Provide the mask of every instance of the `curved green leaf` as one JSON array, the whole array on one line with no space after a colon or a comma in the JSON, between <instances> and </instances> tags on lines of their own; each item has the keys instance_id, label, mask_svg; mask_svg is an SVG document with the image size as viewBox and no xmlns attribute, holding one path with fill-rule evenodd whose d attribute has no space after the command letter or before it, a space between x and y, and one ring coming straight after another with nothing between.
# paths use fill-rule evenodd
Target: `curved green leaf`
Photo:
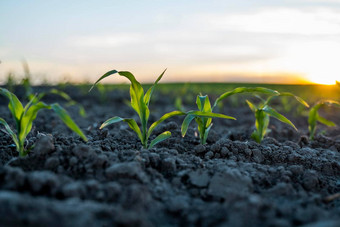
<instances>
[{"instance_id":1,"label":"curved green leaf","mask_svg":"<svg viewBox=\"0 0 340 227\"><path fill-rule=\"evenodd\" d=\"M65 100L67 101L67 106L74 106L74 105L78 107L79 109L79 114L83 117L87 116L86 115L86 112L84 108L81 104L78 103L74 100L66 93L60 90L54 88L50 90L49 93L57 95L61 97Z\"/></svg>"},{"instance_id":2,"label":"curved green leaf","mask_svg":"<svg viewBox=\"0 0 340 227\"><path fill-rule=\"evenodd\" d=\"M120 70L119 75L123 76L130 80L131 84L130 86L131 106L138 114L141 120L142 128L142 132L143 136L146 136L147 126L147 122L149 118L150 111L149 111L148 107L144 101L144 92L143 88L139 82L137 81L132 73L125 71L121 71Z\"/></svg>"},{"instance_id":3,"label":"curved green leaf","mask_svg":"<svg viewBox=\"0 0 340 227\"><path fill-rule=\"evenodd\" d=\"M261 142L265 135L266 135L270 119L269 116L268 112L267 114L263 109L257 109L255 112L255 119L256 119L255 123L256 131L254 132L256 135L256 139L260 142Z\"/></svg>"},{"instance_id":4,"label":"curved green leaf","mask_svg":"<svg viewBox=\"0 0 340 227\"><path fill-rule=\"evenodd\" d=\"M234 94L247 93L259 93L271 95L278 95L279 93L279 92L274 90L262 87L238 87L231 91L226 92L217 98L212 108L213 109L216 107L219 102L228 97Z\"/></svg>"},{"instance_id":5,"label":"curved green leaf","mask_svg":"<svg viewBox=\"0 0 340 227\"><path fill-rule=\"evenodd\" d=\"M206 141L211 128L213 124L210 124L205 130L203 137L202 144L206 144Z\"/></svg>"},{"instance_id":6,"label":"curved green leaf","mask_svg":"<svg viewBox=\"0 0 340 227\"><path fill-rule=\"evenodd\" d=\"M209 112L195 111L190 111L188 112L187 113L187 114L196 116L197 117L202 117L215 118L213 117L228 119L236 120L236 118L226 115L222 114Z\"/></svg>"},{"instance_id":7,"label":"curved green leaf","mask_svg":"<svg viewBox=\"0 0 340 227\"><path fill-rule=\"evenodd\" d=\"M22 117L20 121L20 131L18 132L19 136L19 139L20 143L23 143L28 135L32 128L33 122L36 118L39 111L39 110L44 109L48 109L52 108L48 105L42 102L39 102L32 105L28 108L26 110Z\"/></svg>"},{"instance_id":8,"label":"curved green leaf","mask_svg":"<svg viewBox=\"0 0 340 227\"><path fill-rule=\"evenodd\" d=\"M324 124L328 126L334 126L335 124L335 123L328 120L319 116L318 111L321 107L326 106L331 106L340 107L340 103L336 101L332 100L322 100L320 101L319 101L310 109L308 121L309 127L308 125L310 137L311 141L312 139L313 141L315 132L316 128L316 125L317 121Z\"/></svg>"},{"instance_id":9,"label":"curved green leaf","mask_svg":"<svg viewBox=\"0 0 340 227\"><path fill-rule=\"evenodd\" d=\"M150 127L148 131L147 138L149 138L152 132L160 123L169 118L175 116L185 115L185 113L181 111L176 110L178 111L173 111L165 114L157 121L153 123Z\"/></svg>"},{"instance_id":10,"label":"curved green leaf","mask_svg":"<svg viewBox=\"0 0 340 227\"><path fill-rule=\"evenodd\" d=\"M20 144L17 136L12 130L6 121L2 118L0 118L0 124L4 125L5 128L8 133L12 138L12 139L14 142L16 146L17 150L19 150L20 146Z\"/></svg>"},{"instance_id":11,"label":"curved green leaf","mask_svg":"<svg viewBox=\"0 0 340 227\"><path fill-rule=\"evenodd\" d=\"M318 104L314 106L310 109L308 120L308 126L310 135L310 139L313 140L316 128L316 124L319 116L318 111L317 113L318 109L322 106L319 104Z\"/></svg>"},{"instance_id":12,"label":"curved green leaf","mask_svg":"<svg viewBox=\"0 0 340 227\"><path fill-rule=\"evenodd\" d=\"M126 122L133 131L136 132L137 135L139 139L143 142L143 138L139 127L134 119L123 118L115 116L105 121L100 127L100 129L101 129L111 124L116 123L122 121Z\"/></svg>"},{"instance_id":13,"label":"curved green leaf","mask_svg":"<svg viewBox=\"0 0 340 227\"><path fill-rule=\"evenodd\" d=\"M169 138L170 136L171 138L171 132L169 131L165 131L167 132L164 132L159 135L153 140L151 142L148 148L150 149L158 143L163 141Z\"/></svg>"},{"instance_id":14,"label":"curved green leaf","mask_svg":"<svg viewBox=\"0 0 340 227\"><path fill-rule=\"evenodd\" d=\"M72 119L65 109L61 107L58 103L57 103L50 105L50 106L59 117L66 125L67 126L73 131L79 135L84 141L88 141L87 137L86 137L82 131Z\"/></svg>"},{"instance_id":15,"label":"curved green leaf","mask_svg":"<svg viewBox=\"0 0 340 227\"><path fill-rule=\"evenodd\" d=\"M297 131L297 129L293 123L285 117L276 111L272 108L268 106L265 106L262 110L268 114L269 115L281 121L282 122L283 122L290 125Z\"/></svg>"},{"instance_id":16,"label":"curved green leaf","mask_svg":"<svg viewBox=\"0 0 340 227\"><path fill-rule=\"evenodd\" d=\"M255 105L251 102L248 100L246 100L246 102L251 110L254 112L256 112L256 108L257 109Z\"/></svg>"},{"instance_id":17,"label":"curved green leaf","mask_svg":"<svg viewBox=\"0 0 340 227\"><path fill-rule=\"evenodd\" d=\"M20 118L24 111L23 105L21 103L15 95L6 89L2 88L0 88L0 94L8 98L9 102L8 107L12 115L16 122L17 126L18 128L19 126Z\"/></svg>"},{"instance_id":18,"label":"curved green leaf","mask_svg":"<svg viewBox=\"0 0 340 227\"><path fill-rule=\"evenodd\" d=\"M194 119L195 119L196 116L194 115L187 115L183 121L181 128L181 132L183 137L184 137L188 129L188 127L192 121Z\"/></svg>"},{"instance_id":19,"label":"curved green leaf","mask_svg":"<svg viewBox=\"0 0 340 227\"><path fill-rule=\"evenodd\" d=\"M199 110L203 112L212 112L210 101L208 95L202 96L198 95L200 96L197 96L196 103Z\"/></svg>"},{"instance_id":20,"label":"curved green leaf","mask_svg":"<svg viewBox=\"0 0 340 227\"><path fill-rule=\"evenodd\" d=\"M147 106L148 106L152 95L153 91L155 87L163 76L167 69L165 69L161 74L150 88L149 88L144 97L144 101Z\"/></svg>"},{"instance_id":21,"label":"curved green leaf","mask_svg":"<svg viewBox=\"0 0 340 227\"><path fill-rule=\"evenodd\" d=\"M107 77L116 73L118 73L118 71L116 70L112 70L110 71L109 71L99 78L92 86L89 90L89 92L93 89L95 85L101 81L103 79Z\"/></svg>"},{"instance_id":22,"label":"curved green leaf","mask_svg":"<svg viewBox=\"0 0 340 227\"><path fill-rule=\"evenodd\" d=\"M108 126L108 125L116 123L124 120L125 119L116 116L114 117L113 117L107 120L101 125L99 129L101 129Z\"/></svg>"},{"instance_id":23,"label":"curved green leaf","mask_svg":"<svg viewBox=\"0 0 340 227\"><path fill-rule=\"evenodd\" d=\"M321 123L327 126L332 127L336 126L336 124L335 123L320 116L318 116L317 120Z\"/></svg>"},{"instance_id":24,"label":"curved green leaf","mask_svg":"<svg viewBox=\"0 0 340 227\"><path fill-rule=\"evenodd\" d=\"M293 94L289 92L283 92L278 95L279 96L287 96L294 97L298 102L307 107L309 107L309 104L301 98L300 97Z\"/></svg>"}]
</instances>

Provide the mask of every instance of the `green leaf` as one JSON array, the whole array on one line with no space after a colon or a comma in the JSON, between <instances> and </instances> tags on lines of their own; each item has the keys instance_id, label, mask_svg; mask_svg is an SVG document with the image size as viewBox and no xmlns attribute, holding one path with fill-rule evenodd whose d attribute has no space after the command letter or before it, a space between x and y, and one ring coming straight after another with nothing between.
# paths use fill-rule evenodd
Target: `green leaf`
<instances>
[{"instance_id":1,"label":"green leaf","mask_svg":"<svg viewBox=\"0 0 340 227\"><path fill-rule=\"evenodd\" d=\"M57 103L50 105L50 106L59 117L66 125L67 126L73 131L79 135L84 141L88 141L87 137L84 135L82 131L72 119L65 109L61 107L58 103Z\"/></svg>"},{"instance_id":2,"label":"green leaf","mask_svg":"<svg viewBox=\"0 0 340 227\"><path fill-rule=\"evenodd\" d=\"M8 98L9 100L9 102L8 107L12 115L16 122L17 126L19 128L21 115L22 115L24 110L23 106L16 96L12 93L6 89L2 88L0 88L0 94Z\"/></svg>"},{"instance_id":3,"label":"green leaf","mask_svg":"<svg viewBox=\"0 0 340 227\"><path fill-rule=\"evenodd\" d=\"M15 134L7 123L3 118L0 118L0 124L4 125L5 128L7 132L12 138L12 140L13 140L15 144L17 149L21 148L20 147L20 143L19 143L17 135Z\"/></svg>"},{"instance_id":4,"label":"green leaf","mask_svg":"<svg viewBox=\"0 0 340 227\"><path fill-rule=\"evenodd\" d=\"M340 102L339 102L332 100L323 100L325 101L321 101L321 102L323 105L332 106L340 108Z\"/></svg>"},{"instance_id":5,"label":"green leaf","mask_svg":"<svg viewBox=\"0 0 340 227\"><path fill-rule=\"evenodd\" d=\"M260 143L261 141L259 134L258 136L258 131L254 131L251 135L251 137L255 142Z\"/></svg>"},{"instance_id":6,"label":"green leaf","mask_svg":"<svg viewBox=\"0 0 340 227\"><path fill-rule=\"evenodd\" d=\"M248 100L246 100L246 102L251 110L254 112L256 112L257 108L256 107L253 103Z\"/></svg>"},{"instance_id":7,"label":"green leaf","mask_svg":"<svg viewBox=\"0 0 340 227\"><path fill-rule=\"evenodd\" d=\"M116 123L122 121L124 121L124 119L116 116L114 117L113 117L105 121L100 127L100 129L101 129L108 126L108 125Z\"/></svg>"},{"instance_id":8,"label":"green leaf","mask_svg":"<svg viewBox=\"0 0 340 227\"><path fill-rule=\"evenodd\" d=\"M158 143L163 141L169 138L170 136L171 138L171 132L169 131L165 131L167 132L164 132L159 135L153 140L151 142L148 148L150 149Z\"/></svg>"},{"instance_id":9,"label":"green leaf","mask_svg":"<svg viewBox=\"0 0 340 227\"><path fill-rule=\"evenodd\" d=\"M181 128L181 132L183 137L184 137L188 129L189 124L191 123L193 119L195 119L196 116L194 115L187 115L183 121Z\"/></svg>"},{"instance_id":10,"label":"green leaf","mask_svg":"<svg viewBox=\"0 0 340 227\"><path fill-rule=\"evenodd\" d=\"M33 122L36 118L39 111L39 110L44 109L48 109L52 108L48 105L42 102L39 102L32 105L28 108L26 108L26 107L30 105L28 103L25 108L25 112L20 120L20 131L18 132L19 136L19 140L22 144L24 142L27 136L31 130L32 128Z\"/></svg>"},{"instance_id":11,"label":"green leaf","mask_svg":"<svg viewBox=\"0 0 340 227\"><path fill-rule=\"evenodd\" d=\"M206 144L206 141L211 128L213 124L210 124L205 130L203 138L202 144Z\"/></svg>"},{"instance_id":12,"label":"green leaf","mask_svg":"<svg viewBox=\"0 0 340 227\"><path fill-rule=\"evenodd\" d=\"M215 118L213 117L228 119L236 120L236 118L226 115L222 114L209 112L195 111L190 111L186 113L189 115L193 115L197 117L202 117Z\"/></svg>"},{"instance_id":13,"label":"green leaf","mask_svg":"<svg viewBox=\"0 0 340 227\"><path fill-rule=\"evenodd\" d=\"M335 123L320 116L318 116L317 119L319 122L327 126L332 127L336 126L336 124Z\"/></svg>"},{"instance_id":14,"label":"green leaf","mask_svg":"<svg viewBox=\"0 0 340 227\"><path fill-rule=\"evenodd\" d=\"M118 71L114 70L110 70L112 71L109 71L99 78L92 86L89 91L89 92L93 89L95 85L101 81L103 79L107 77L116 73L118 73Z\"/></svg>"},{"instance_id":15,"label":"green leaf","mask_svg":"<svg viewBox=\"0 0 340 227\"><path fill-rule=\"evenodd\" d=\"M255 112L255 116L256 122L255 120L256 131L254 132L257 136L257 139L261 142L265 135L266 135L270 119L268 114L262 109L257 109Z\"/></svg>"},{"instance_id":16,"label":"green leaf","mask_svg":"<svg viewBox=\"0 0 340 227\"><path fill-rule=\"evenodd\" d=\"M297 131L297 129L293 123L285 117L276 111L272 108L268 106L265 106L262 110L271 116L281 121L282 122L283 122L290 125Z\"/></svg>"},{"instance_id":17,"label":"green leaf","mask_svg":"<svg viewBox=\"0 0 340 227\"><path fill-rule=\"evenodd\" d=\"M210 98L206 95L204 96L197 96L196 103L198 107L199 110L203 112L212 112L211 105L209 99Z\"/></svg>"},{"instance_id":18,"label":"green leaf","mask_svg":"<svg viewBox=\"0 0 340 227\"><path fill-rule=\"evenodd\" d=\"M137 81L132 73L125 71L121 71L120 70L119 75L123 76L130 80L131 84L130 86L131 106L138 114L141 120L143 137L146 137L146 132L147 122L149 118L149 114L150 114L148 107L144 101L144 92L143 88L139 82Z\"/></svg>"},{"instance_id":19,"label":"green leaf","mask_svg":"<svg viewBox=\"0 0 340 227\"><path fill-rule=\"evenodd\" d=\"M147 106L148 106L152 95L154 89L157 84L163 76L167 69L165 69L161 74L150 88L149 88L144 97L144 101Z\"/></svg>"},{"instance_id":20,"label":"green leaf","mask_svg":"<svg viewBox=\"0 0 340 227\"><path fill-rule=\"evenodd\" d=\"M149 138L152 132L160 123L169 118L175 116L185 115L185 113L181 111L176 110L178 111L173 111L165 114L157 121L152 124L149 129L148 132L147 138Z\"/></svg>"},{"instance_id":21,"label":"green leaf","mask_svg":"<svg viewBox=\"0 0 340 227\"><path fill-rule=\"evenodd\" d=\"M202 117L195 117L195 120L198 126L198 130L200 135L200 137L203 141L204 132L205 130L205 125L203 121L204 118Z\"/></svg>"},{"instance_id":22,"label":"green leaf","mask_svg":"<svg viewBox=\"0 0 340 227\"><path fill-rule=\"evenodd\" d=\"M336 101L332 100L323 100L319 101L310 109L308 121L309 127L308 126L309 129L310 139L313 140L316 128L316 124L318 120L319 122L329 126L333 126L334 122L329 121L319 116L318 111L321 107L326 106L330 106L339 107L340 109L340 103Z\"/></svg>"},{"instance_id":23,"label":"green leaf","mask_svg":"<svg viewBox=\"0 0 340 227\"><path fill-rule=\"evenodd\" d=\"M126 122L133 131L136 132L137 135L139 139L143 142L143 138L139 127L134 119L124 118L119 117L115 116L117 117L113 117L105 121L100 127L100 129L101 129L111 124L116 123L122 121Z\"/></svg>"},{"instance_id":24,"label":"green leaf","mask_svg":"<svg viewBox=\"0 0 340 227\"><path fill-rule=\"evenodd\" d=\"M318 111L317 113L318 109L322 106L319 104L318 106L318 104L314 106L310 109L308 120L308 126L310 135L310 139L313 140L316 128L316 124L319 116Z\"/></svg>"},{"instance_id":25,"label":"green leaf","mask_svg":"<svg viewBox=\"0 0 340 227\"><path fill-rule=\"evenodd\" d=\"M309 107L309 104L301 98L291 93L287 92L282 92L284 93L281 93L277 96L288 96L293 97L299 102L303 105L307 107Z\"/></svg>"},{"instance_id":26,"label":"green leaf","mask_svg":"<svg viewBox=\"0 0 340 227\"><path fill-rule=\"evenodd\" d=\"M277 95L280 93L276 91L271 89L260 87L238 87L240 88L235 88L234 90L223 93L222 95L217 98L212 108L213 109L216 107L219 102L228 97L235 94L246 93L259 93L271 95Z\"/></svg>"},{"instance_id":27,"label":"green leaf","mask_svg":"<svg viewBox=\"0 0 340 227\"><path fill-rule=\"evenodd\" d=\"M58 90L54 88L50 90L49 93L53 94L58 95L67 101L73 101L70 96L66 93L60 90Z\"/></svg>"}]
</instances>

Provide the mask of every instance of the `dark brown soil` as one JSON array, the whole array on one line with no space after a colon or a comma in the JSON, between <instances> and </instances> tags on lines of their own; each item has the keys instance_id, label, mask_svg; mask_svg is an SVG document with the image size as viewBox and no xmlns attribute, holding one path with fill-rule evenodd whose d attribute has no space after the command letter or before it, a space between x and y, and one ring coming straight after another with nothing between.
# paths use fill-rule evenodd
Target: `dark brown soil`
<instances>
[{"instance_id":1,"label":"dark brown soil","mask_svg":"<svg viewBox=\"0 0 340 227\"><path fill-rule=\"evenodd\" d=\"M186 137L182 138L180 133L181 117L174 118L165 122L156 129L152 137L166 130L172 131L172 137L149 150L142 149L136 135L122 122L99 131L97 126L110 117L116 116L137 118L137 114L125 104L123 100L129 100L128 90L116 90L109 93L106 102L95 92L84 94L78 88L68 88L69 94L87 109L87 118L78 117L76 106L67 109L89 138L87 144L65 127L52 111L41 111L27 140L29 144L35 144L34 150L26 157L19 159L9 135L0 130L0 226L183 226L340 226L340 128L320 128L320 133L314 141L309 141L307 133L307 116L294 116L293 112L287 114L300 130L299 132L275 120L271 120L271 131L261 144L254 143L249 137L254 127L254 118L246 106L230 107L227 102L222 113L237 117L238 121L213 119L214 125L209 137L207 145L200 145L193 123L189 129ZM156 120L165 113L174 110L174 99L156 92L150 103L151 112L150 123ZM12 123L6 100L0 96L0 116ZM326 112L335 122L340 123L339 111ZM62 100L51 96L44 99L48 103L57 101L62 104Z\"/></svg>"}]
</instances>

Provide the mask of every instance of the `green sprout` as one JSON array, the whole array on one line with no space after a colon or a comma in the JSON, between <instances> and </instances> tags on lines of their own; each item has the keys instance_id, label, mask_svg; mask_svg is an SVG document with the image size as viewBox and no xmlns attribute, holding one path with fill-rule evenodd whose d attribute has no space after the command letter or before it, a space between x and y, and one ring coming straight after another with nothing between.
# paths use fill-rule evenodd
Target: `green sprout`
<instances>
[{"instance_id":1,"label":"green sprout","mask_svg":"<svg viewBox=\"0 0 340 227\"><path fill-rule=\"evenodd\" d=\"M186 112L186 116L182 124L181 130L182 134L183 138L184 137L188 129L188 127L192 120L196 119L195 120L198 126L198 130L200 138L200 143L202 144L206 144L206 141L208 137L208 135L213 124L212 123L212 118L216 117L218 118L231 119L236 120L235 118L223 114L213 113L209 99L207 95L203 96L199 95L196 100L197 108L198 106L198 111L194 111L194 110Z\"/></svg>"},{"instance_id":2,"label":"green sprout","mask_svg":"<svg viewBox=\"0 0 340 227\"><path fill-rule=\"evenodd\" d=\"M284 123L285 123L291 126L297 131L297 129L293 123L288 119L284 116L276 111L275 109L270 106L269 107L269 102L274 98L281 96L290 96L295 98L298 102L307 107L309 107L309 106L304 100L299 97L294 95L291 93L286 92L284 93L279 93L275 95L270 96L265 100L259 97L261 101L258 105L253 104L253 103L248 100L246 100L247 103L250 109L254 112L255 116L255 127L256 127L255 131L251 134L251 138L255 140L258 144L262 141L264 137L267 133L268 128L270 119L270 117L273 117Z\"/></svg>"},{"instance_id":3,"label":"green sprout","mask_svg":"<svg viewBox=\"0 0 340 227\"><path fill-rule=\"evenodd\" d=\"M0 87L0 94L8 98L9 102L8 107L15 121L16 125L16 133L12 130L6 121L2 118L0 118L0 124L4 125L6 131L12 138L15 144L17 150L20 156L24 156L27 155L30 149L26 149L25 144L26 138L32 128L33 122L36 118L39 111L43 109L52 109L59 117L70 129L76 133L85 141L87 141L86 137L81 130L75 123L71 118L65 109L61 107L58 103L56 103L49 105L41 101L39 96L36 96L29 101L24 107L17 97L12 93L6 89Z\"/></svg>"},{"instance_id":4,"label":"green sprout","mask_svg":"<svg viewBox=\"0 0 340 227\"><path fill-rule=\"evenodd\" d=\"M185 113L181 111L174 111L164 114L159 120L155 122L148 128L148 122L150 114L149 105L152 94L155 87L164 74L166 70L159 76L153 85L149 88L145 94L143 88L139 82L137 81L132 73L125 71L121 71L111 70L98 79L91 88L90 92L96 84L103 79L109 76L117 73L121 76L126 77L131 83L130 88L131 106L137 113L140 119L141 129L135 120L130 118L123 118L116 116L109 119L104 122L100 127L101 129L111 124L123 121L127 123L132 130L136 133L142 144L144 148L150 149L158 143L165 140L171 136L171 131L165 131L159 135L149 143L149 139L153 130L162 122L167 119L174 116L181 115L185 115Z\"/></svg>"},{"instance_id":5,"label":"green sprout","mask_svg":"<svg viewBox=\"0 0 340 227\"><path fill-rule=\"evenodd\" d=\"M309 125L309 128L310 140L313 140L315 134L317 121L327 126L332 127L337 125L335 123L324 118L319 115L318 111L321 107L328 106L332 106L340 108L340 103L336 101L330 100L323 100L319 101L310 109L308 121Z\"/></svg>"},{"instance_id":6,"label":"green sprout","mask_svg":"<svg viewBox=\"0 0 340 227\"><path fill-rule=\"evenodd\" d=\"M245 93L258 94L256 93L268 95L270 96L265 100L256 95L261 101L259 105L254 104L248 100L246 100L248 105L255 115L255 125L256 129L251 136L256 142L260 143L266 134L269 124L269 120L270 116L276 118L281 121L290 125L295 129L297 128L285 117L269 106L269 102L274 98L280 96L290 96L295 98L299 102L305 106L308 107L307 103L299 97L287 92L283 93L279 93L279 92L271 89L260 87L239 87L224 93L216 99L213 108L217 106L222 100L232 95Z\"/></svg>"}]
</instances>

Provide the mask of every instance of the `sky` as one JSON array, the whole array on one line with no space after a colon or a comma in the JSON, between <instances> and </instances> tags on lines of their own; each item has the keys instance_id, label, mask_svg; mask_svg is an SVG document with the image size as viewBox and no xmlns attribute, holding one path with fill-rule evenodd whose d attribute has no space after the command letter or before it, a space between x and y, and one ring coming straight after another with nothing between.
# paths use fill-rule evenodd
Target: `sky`
<instances>
[{"instance_id":1,"label":"sky","mask_svg":"<svg viewBox=\"0 0 340 227\"><path fill-rule=\"evenodd\" d=\"M18 77L23 77L22 61L27 61L33 78L37 83L46 80L55 83L62 80L73 82L93 82L104 73L112 69L132 72L141 82L152 82L167 67L167 72L161 81L170 82L246 82L269 83L302 83L309 82L331 84L340 79L340 0L278 0L274 1L262 0L244 0L240 1L222 0L201 1L197 0L141 0L137 1L81 0L68 1L64 0L28 0L24 1L12 0L1 0L0 8L0 82L4 83L10 71ZM125 78L108 78L105 82L124 82Z\"/></svg>"}]
</instances>

